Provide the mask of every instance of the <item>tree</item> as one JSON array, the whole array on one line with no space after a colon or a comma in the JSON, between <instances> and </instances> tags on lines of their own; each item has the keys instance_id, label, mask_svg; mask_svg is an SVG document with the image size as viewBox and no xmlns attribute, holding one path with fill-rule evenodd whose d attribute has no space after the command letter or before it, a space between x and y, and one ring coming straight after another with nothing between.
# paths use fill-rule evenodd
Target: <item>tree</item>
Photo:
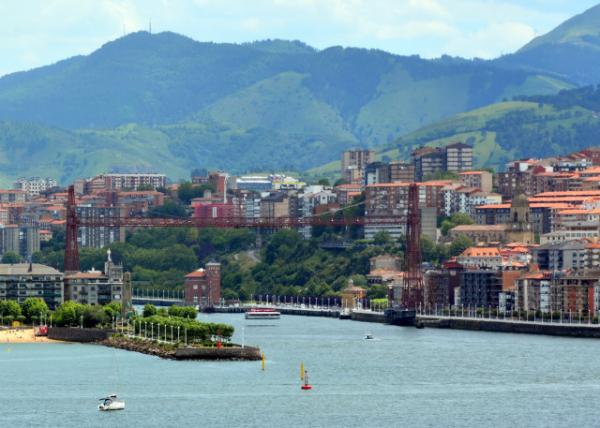
<instances>
[{"instance_id":1,"label":"tree","mask_svg":"<svg viewBox=\"0 0 600 428\"><path fill-rule=\"evenodd\" d=\"M426 175L423 180L424 181L441 180L458 180L460 176L456 173L451 171L437 171L437 172L430 174Z\"/></svg>"},{"instance_id":2,"label":"tree","mask_svg":"<svg viewBox=\"0 0 600 428\"><path fill-rule=\"evenodd\" d=\"M444 219L441 223L441 231L444 236L447 236L450 230L455 227L459 225L469 225L474 223L473 219L467 214L463 213L455 213L449 218Z\"/></svg>"},{"instance_id":3,"label":"tree","mask_svg":"<svg viewBox=\"0 0 600 428\"><path fill-rule=\"evenodd\" d=\"M197 315L197 312L195 308L190 306L180 306L172 305L168 310L168 315L170 316L191 319L196 319Z\"/></svg>"},{"instance_id":4,"label":"tree","mask_svg":"<svg viewBox=\"0 0 600 428\"><path fill-rule=\"evenodd\" d=\"M374 235L373 239L373 243L377 245L387 245L391 243L392 239L390 235L387 231L379 231Z\"/></svg>"},{"instance_id":5,"label":"tree","mask_svg":"<svg viewBox=\"0 0 600 428\"><path fill-rule=\"evenodd\" d=\"M104 306L104 311L107 316L108 317L112 320L114 318L119 318L121 313L121 310L122 306L120 302L114 301L110 303L105 305Z\"/></svg>"},{"instance_id":6,"label":"tree","mask_svg":"<svg viewBox=\"0 0 600 428\"><path fill-rule=\"evenodd\" d=\"M163 205L151 208L148 212L148 217L163 217L180 218L184 218L188 216L185 207L180 204L176 203L172 201L166 201Z\"/></svg>"},{"instance_id":7,"label":"tree","mask_svg":"<svg viewBox=\"0 0 600 428\"><path fill-rule=\"evenodd\" d=\"M32 297L26 299L22 304L22 312L25 317L27 322L30 323L36 319L40 319L41 316L47 316L49 312L49 309L45 301L40 298L30 298Z\"/></svg>"},{"instance_id":8,"label":"tree","mask_svg":"<svg viewBox=\"0 0 600 428\"><path fill-rule=\"evenodd\" d=\"M7 264L12 264L19 263L21 259L19 255L13 252L7 252L3 254L2 259L2 263Z\"/></svg>"},{"instance_id":9,"label":"tree","mask_svg":"<svg viewBox=\"0 0 600 428\"><path fill-rule=\"evenodd\" d=\"M449 256L452 257L460 255L464 250L474 245L470 238L465 235L460 234L462 235L458 235L450 245Z\"/></svg>"},{"instance_id":10,"label":"tree","mask_svg":"<svg viewBox=\"0 0 600 428\"><path fill-rule=\"evenodd\" d=\"M326 186L330 186L330 182L328 178L322 178L318 180L318 185Z\"/></svg>"},{"instance_id":11,"label":"tree","mask_svg":"<svg viewBox=\"0 0 600 428\"><path fill-rule=\"evenodd\" d=\"M388 294L388 287L385 285L374 285L368 289L367 293L367 297L370 299L375 299L386 298Z\"/></svg>"},{"instance_id":12,"label":"tree","mask_svg":"<svg viewBox=\"0 0 600 428\"><path fill-rule=\"evenodd\" d=\"M56 325L61 326L78 326L80 323L80 317L83 315L84 305L78 303L74 301L67 301L59 306L53 313L53 320Z\"/></svg>"},{"instance_id":13,"label":"tree","mask_svg":"<svg viewBox=\"0 0 600 428\"><path fill-rule=\"evenodd\" d=\"M190 182L181 182L178 187L177 191L179 200L185 205L189 205L192 199L203 196L206 190L215 191L215 189L211 184L194 185Z\"/></svg>"},{"instance_id":14,"label":"tree","mask_svg":"<svg viewBox=\"0 0 600 428\"><path fill-rule=\"evenodd\" d=\"M157 310L156 306L155 306L151 304L146 304L143 309L143 311L142 316L145 318L150 317L156 315L158 311Z\"/></svg>"},{"instance_id":15,"label":"tree","mask_svg":"<svg viewBox=\"0 0 600 428\"><path fill-rule=\"evenodd\" d=\"M0 315L5 316L3 317L10 316L16 318L22 315L22 310L20 306L16 301L10 300L4 300L0 302Z\"/></svg>"}]
</instances>

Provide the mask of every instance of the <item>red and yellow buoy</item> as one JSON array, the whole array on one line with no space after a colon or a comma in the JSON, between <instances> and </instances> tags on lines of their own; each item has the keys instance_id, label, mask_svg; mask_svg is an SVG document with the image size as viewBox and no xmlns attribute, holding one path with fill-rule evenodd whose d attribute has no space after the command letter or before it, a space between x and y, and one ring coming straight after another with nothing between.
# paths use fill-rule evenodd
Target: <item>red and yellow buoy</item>
<instances>
[{"instance_id":1,"label":"red and yellow buoy","mask_svg":"<svg viewBox=\"0 0 600 428\"><path fill-rule=\"evenodd\" d=\"M300 379L304 381L304 382L301 386L301 390L311 390L312 386L308 383L308 374L304 367L304 363L302 361L300 371Z\"/></svg>"}]
</instances>

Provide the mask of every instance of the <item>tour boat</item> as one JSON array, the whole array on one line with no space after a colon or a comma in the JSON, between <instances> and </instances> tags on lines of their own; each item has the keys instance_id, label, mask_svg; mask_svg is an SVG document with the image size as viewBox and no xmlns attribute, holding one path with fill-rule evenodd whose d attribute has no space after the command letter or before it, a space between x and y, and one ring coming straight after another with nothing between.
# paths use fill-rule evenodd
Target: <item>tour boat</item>
<instances>
[{"instance_id":1,"label":"tour boat","mask_svg":"<svg viewBox=\"0 0 600 428\"><path fill-rule=\"evenodd\" d=\"M99 400L103 402L97 407L101 411L106 411L121 410L125 409L125 402L118 399L116 394L112 394L109 396Z\"/></svg>"},{"instance_id":2,"label":"tour boat","mask_svg":"<svg viewBox=\"0 0 600 428\"><path fill-rule=\"evenodd\" d=\"M245 313L245 319L279 319L281 315L279 311L269 308L252 308Z\"/></svg>"}]
</instances>

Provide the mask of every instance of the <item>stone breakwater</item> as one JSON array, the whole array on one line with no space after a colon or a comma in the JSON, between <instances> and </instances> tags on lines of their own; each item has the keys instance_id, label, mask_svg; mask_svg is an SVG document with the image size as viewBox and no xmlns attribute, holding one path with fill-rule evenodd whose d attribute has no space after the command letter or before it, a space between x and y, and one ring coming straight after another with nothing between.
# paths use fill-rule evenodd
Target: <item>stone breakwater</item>
<instances>
[{"instance_id":1,"label":"stone breakwater","mask_svg":"<svg viewBox=\"0 0 600 428\"><path fill-rule=\"evenodd\" d=\"M117 337L113 336L99 343L111 347L136 352L157 356L161 358L179 360L217 360L240 361L256 361L261 360L262 356L259 348L246 346L242 348L241 346L234 346L218 348L216 347L177 347L173 345L166 344L162 344L155 342L131 339L124 337Z\"/></svg>"}]
</instances>

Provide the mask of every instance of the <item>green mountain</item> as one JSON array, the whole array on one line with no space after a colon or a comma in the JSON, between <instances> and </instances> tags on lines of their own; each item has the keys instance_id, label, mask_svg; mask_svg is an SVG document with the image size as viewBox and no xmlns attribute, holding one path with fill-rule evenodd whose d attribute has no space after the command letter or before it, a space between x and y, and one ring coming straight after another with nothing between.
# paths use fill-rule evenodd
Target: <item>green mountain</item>
<instances>
[{"instance_id":1,"label":"green mountain","mask_svg":"<svg viewBox=\"0 0 600 428\"><path fill-rule=\"evenodd\" d=\"M375 50L334 47L318 51L298 41L270 40L239 45L233 44L200 43L173 33L150 34L141 31L108 43L90 55L74 57L46 67L0 77L0 119L6 122L0 129L0 146L8 152L13 144L31 148L31 156L37 156L36 149L24 139L28 127L43 147L51 147L54 152L42 158L44 169L36 169L36 174L54 175L64 181L100 171L133 168L167 171L175 179L187 176L187 171L199 167L228 169L233 172L282 169L303 170L339 157L340 150L354 146L378 146L391 143L399 137L443 118L518 95L551 94L573 86L563 80L542 73L500 68L486 62L445 57L435 60L399 56ZM21 164L18 169L6 167L0 170L0 180L28 174L28 169Z\"/></svg>"},{"instance_id":2,"label":"green mountain","mask_svg":"<svg viewBox=\"0 0 600 428\"><path fill-rule=\"evenodd\" d=\"M467 60L445 56L434 60L394 55L377 50L333 47L319 51L299 41L271 40L242 44L202 43L174 33L135 33L108 43L90 55L74 57L49 66L0 77L0 183L22 175L54 175L63 182L104 171L132 169L163 171L175 179L186 177L192 168L223 168L235 173L284 169L301 171L339 159L341 150L354 146L391 148L384 156L405 157L415 145L461 139L476 143L478 164L498 165L511 156L521 156L531 152L552 153L563 143L584 144L587 126L594 126L593 106L581 104L582 95L562 106L543 98L597 79L600 69L600 5L569 20L545 36L537 38L517 52L492 61ZM517 98L520 102L501 102Z\"/></svg>"},{"instance_id":3,"label":"green mountain","mask_svg":"<svg viewBox=\"0 0 600 428\"><path fill-rule=\"evenodd\" d=\"M520 101L502 102L457 115L420 129L400 138L391 145L379 149L377 157L382 160L409 159L411 151L423 145L432 146L442 146L459 141L466 142L474 146L474 162L476 167L490 167L501 170L509 160L528 157L543 157L563 154L590 146L597 146L600 127L600 88L589 87L561 92L553 96L543 96L525 97ZM320 167L311 169L308 174L315 177L339 175L339 162L332 162Z\"/></svg>"},{"instance_id":4,"label":"green mountain","mask_svg":"<svg viewBox=\"0 0 600 428\"><path fill-rule=\"evenodd\" d=\"M596 5L585 12L566 21L551 32L536 38L515 53L498 59L494 63L498 65L533 71L543 71L549 73L553 73L556 77L568 80L581 85L596 84L600 82L600 5Z\"/></svg>"}]
</instances>

